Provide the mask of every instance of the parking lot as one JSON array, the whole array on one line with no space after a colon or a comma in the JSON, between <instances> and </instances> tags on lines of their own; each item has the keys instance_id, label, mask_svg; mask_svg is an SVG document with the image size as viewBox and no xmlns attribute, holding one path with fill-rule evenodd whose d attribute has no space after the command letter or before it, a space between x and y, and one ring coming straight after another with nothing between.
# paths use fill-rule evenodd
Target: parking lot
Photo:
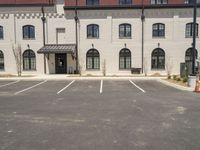
<instances>
[{"instance_id":1,"label":"parking lot","mask_svg":"<svg viewBox=\"0 0 200 150\"><path fill-rule=\"evenodd\" d=\"M0 149L3 150L196 150L200 149L200 94L178 90L167 86L155 80L74 80L52 81L45 80L29 81L11 80L13 81L0 81Z\"/></svg>"}]
</instances>

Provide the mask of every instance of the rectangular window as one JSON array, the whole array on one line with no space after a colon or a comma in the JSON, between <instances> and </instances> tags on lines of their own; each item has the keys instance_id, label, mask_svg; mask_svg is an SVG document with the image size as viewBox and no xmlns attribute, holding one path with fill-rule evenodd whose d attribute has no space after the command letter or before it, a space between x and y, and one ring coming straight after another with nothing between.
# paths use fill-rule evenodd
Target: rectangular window
<instances>
[{"instance_id":1,"label":"rectangular window","mask_svg":"<svg viewBox=\"0 0 200 150\"><path fill-rule=\"evenodd\" d=\"M99 5L99 0L86 0L86 5L91 6L95 5Z\"/></svg>"},{"instance_id":2,"label":"rectangular window","mask_svg":"<svg viewBox=\"0 0 200 150\"><path fill-rule=\"evenodd\" d=\"M128 5L132 4L132 0L119 0L119 4L122 5Z\"/></svg>"},{"instance_id":3,"label":"rectangular window","mask_svg":"<svg viewBox=\"0 0 200 150\"><path fill-rule=\"evenodd\" d=\"M168 4L168 0L151 0L151 4Z\"/></svg>"}]
</instances>

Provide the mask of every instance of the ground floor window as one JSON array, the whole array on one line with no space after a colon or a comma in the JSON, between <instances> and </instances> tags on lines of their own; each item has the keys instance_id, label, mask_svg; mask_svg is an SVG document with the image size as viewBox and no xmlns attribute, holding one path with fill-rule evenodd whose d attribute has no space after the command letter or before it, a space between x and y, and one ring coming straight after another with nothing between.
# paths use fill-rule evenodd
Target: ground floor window
<instances>
[{"instance_id":1,"label":"ground floor window","mask_svg":"<svg viewBox=\"0 0 200 150\"><path fill-rule=\"evenodd\" d=\"M31 70L36 70L36 58L35 54L33 50L26 50L23 54L23 69L28 71Z\"/></svg>"},{"instance_id":2,"label":"ground floor window","mask_svg":"<svg viewBox=\"0 0 200 150\"><path fill-rule=\"evenodd\" d=\"M119 54L119 69L131 69L131 53L129 49L122 49Z\"/></svg>"},{"instance_id":3,"label":"ground floor window","mask_svg":"<svg viewBox=\"0 0 200 150\"><path fill-rule=\"evenodd\" d=\"M152 69L165 69L165 53L163 49L159 48L158 48L154 50L153 49L152 56Z\"/></svg>"},{"instance_id":4,"label":"ground floor window","mask_svg":"<svg viewBox=\"0 0 200 150\"><path fill-rule=\"evenodd\" d=\"M0 70L4 70L4 55L2 51L0 49Z\"/></svg>"},{"instance_id":5,"label":"ground floor window","mask_svg":"<svg viewBox=\"0 0 200 150\"><path fill-rule=\"evenodd\" d=\"M87 65L86 64L87 67L85 68L90 69L98 69L96 70L100 69L100 57L99 53L96 49L92 49L88 51L86 55L86 59L87 63L86 61Z\"/></svg>"},{"instance_id":6,"label":"ground floor window","mask_svg":"<svg viewBox=\"0 0 200 150\"><path fill-rule=\"evenodd\" d=\"M186 51L185 56L185 62L188 63L193 61L193 59L192 48L190 48ZM198 55L198 53L196 49L195 51L195 59L197 59Z\"/></svg>"}]
</instances>

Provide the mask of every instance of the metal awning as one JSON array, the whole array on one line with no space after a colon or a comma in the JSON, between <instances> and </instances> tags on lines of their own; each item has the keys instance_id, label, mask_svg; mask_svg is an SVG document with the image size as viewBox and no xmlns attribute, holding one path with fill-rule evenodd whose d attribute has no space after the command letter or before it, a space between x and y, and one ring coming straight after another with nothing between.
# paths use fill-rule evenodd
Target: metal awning
<instances>
[{"instance_id":1,"label":"metal awning","mask_svg":"<svg viewBox=\"0 0 200 150\"><path fill-rule=\"evenodd\" d=\"M75 53L76 45L74 44L48 44L42 47L42 48L38 50L38 53L48 54L53 53L51 54L56 53Z\"/></svg>"}]
</instances>

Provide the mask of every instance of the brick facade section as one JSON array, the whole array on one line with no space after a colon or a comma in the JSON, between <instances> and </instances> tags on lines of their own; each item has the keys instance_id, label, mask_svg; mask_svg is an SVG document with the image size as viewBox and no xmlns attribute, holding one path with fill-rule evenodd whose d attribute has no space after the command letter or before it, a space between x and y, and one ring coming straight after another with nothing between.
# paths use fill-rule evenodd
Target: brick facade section
<instances>
[{"instance_id":1,"label":"brick facade section","mask_svg":"<svg viewBox=\"0 0 200 150\"><path fill-rule=\"evenodd\" d=\"M100 0L100 5L118 5L119 1L120 0ZM76 0L65 0L65 6L76 6ZM184 4L184 0L168 0L168 4ZM132 4L135 5L140 5L142 4L142 0L132 0ZM86 0L78 0L78 6L85 6L86 4ZM151 0L144 0L144 4L147 5L151 3Z\"/></svg>"},{"instance_id":2,"label":"brick facade section","mask_svg":"<svg viewBox=\"0 0 200 150\"><path fill-rule=\"evenodd\" d=\"M54 2L54 0L0 0L0 6L2 3L2 5L17 4L53 4Z\"/></svg>"}]
</instances>

